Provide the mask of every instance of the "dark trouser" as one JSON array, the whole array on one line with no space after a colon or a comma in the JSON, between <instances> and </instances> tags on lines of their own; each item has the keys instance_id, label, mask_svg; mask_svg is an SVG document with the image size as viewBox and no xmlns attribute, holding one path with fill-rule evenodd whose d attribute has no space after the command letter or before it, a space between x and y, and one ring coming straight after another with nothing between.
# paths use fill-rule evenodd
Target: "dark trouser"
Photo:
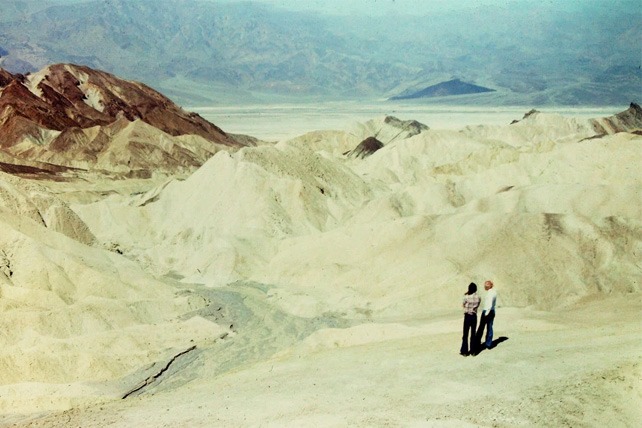
<instances>
[{"instance_id":1,"label":"dark trouser","mask_svg":"<svg viewBox=\"0 0 642 428\"><path fill-rule=\"evenodd\" d=\"M477 320L477 314L464 314L463 332L462 343L460 353L465 354L469 354L469 348L472 353L473 350ZM470 349L468 343L470 336Z\"/></svg>"},{"instance_id":2,"label":"dark trouser","mask_svg":"<svg viewBox=\"0 0 642 428\"><path fill-rule=\"evenodd\" d=\"M479 328L476 335L476 339L475 343L477 351L481 350L481 341L485 327L486 329L486 336L484 346L489 349L492 345L493 331L493 323L495 315L494 309L487 314L483 311L480 321Z\"/></svg>"}]
</instances>

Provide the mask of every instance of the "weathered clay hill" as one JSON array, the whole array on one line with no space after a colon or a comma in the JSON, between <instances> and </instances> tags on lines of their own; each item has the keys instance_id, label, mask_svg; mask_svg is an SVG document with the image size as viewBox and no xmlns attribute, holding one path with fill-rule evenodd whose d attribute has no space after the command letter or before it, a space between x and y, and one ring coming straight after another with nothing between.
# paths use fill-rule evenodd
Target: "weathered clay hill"
<instances>
[{"instance_id":1,"label":"weathered clay hill","mask_svg":"<svg viewBox=\"0 0 642 428\"><path fill-rule=\"evenodd\" d=\"M13 172L21 166L23 172L41 171L56 174L67 168L146 176L156 172L173 172L195 169L222 147L234 147L242 145L216 126L196 114L185 111L166 97L142 83L124 80L105 72L71 64L55 64L36 73L25 75L14 75L0 69L0 169Z\"/></svg>"},{"instance_id":2,"label":"weathered clay hill","mask_svg":"<svg viewBox=\"0 0 642 428\"><path fill-rule=\"evenodd\" d=\"M638 426L642 416L640 317L642 310L642 173L642 125L636 104L623 113L592 119L533 111L514 124L467 126L461 129L440 129L386 115L342 130L318 131L270 144L219 151L186 179L116 180L99 176L65 182L37 181L0 173L0 426L34 427L389 426ZM461 358L461 296L469 282L481 283L492 278L498 289L494 347L470 358Z\"/></svg>"}]
</instances>

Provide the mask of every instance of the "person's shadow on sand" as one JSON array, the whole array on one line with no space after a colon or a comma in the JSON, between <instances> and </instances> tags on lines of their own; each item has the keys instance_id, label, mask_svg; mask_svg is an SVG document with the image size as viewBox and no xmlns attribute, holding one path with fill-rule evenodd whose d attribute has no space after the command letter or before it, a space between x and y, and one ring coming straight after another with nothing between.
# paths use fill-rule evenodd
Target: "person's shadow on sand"
<instances>
[{"instance_id":1,"label":"person's shadow on sand","mask_svg":"<svg viewBox=\"0 0 642 428\"><path fill-rule=\"evenodd\" d=\"M503 336L500 337L492 341L490 348L486 348L482 345L479 349L477 353L474 355L478 355L482 352L487 349L491 350L498 346L501 343L508 340L510 338Z\"/></svg>"}]
</instances>

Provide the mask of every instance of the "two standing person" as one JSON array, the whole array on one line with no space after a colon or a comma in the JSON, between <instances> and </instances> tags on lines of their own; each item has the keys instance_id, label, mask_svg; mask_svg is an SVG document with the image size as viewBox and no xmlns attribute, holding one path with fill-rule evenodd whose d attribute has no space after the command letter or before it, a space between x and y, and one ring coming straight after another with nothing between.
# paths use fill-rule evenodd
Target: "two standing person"
<instances>
[{"instance_id":1,"label":"two standing person","mask_svg":"<svg viewBox=\"0 0 642 428\"><path fill-rule=\"evenodd\" d=\"M493 328L497 295L493 282L489 280L483 285L486 291L482 308L482 312L478 330L476 332L477 316L477 311L480 305L480 297L476 294L477 288L476 283L469 283L468 291L464 296L463 302L464 314L464 323L462 343L460 354L465 356L478 354L482 350L481 341L485 328L486 330L486 336L484 344L484 348L488 349L492 348ZM470 337L470 347L468 343Z\"/></svg>"}]
</instances>

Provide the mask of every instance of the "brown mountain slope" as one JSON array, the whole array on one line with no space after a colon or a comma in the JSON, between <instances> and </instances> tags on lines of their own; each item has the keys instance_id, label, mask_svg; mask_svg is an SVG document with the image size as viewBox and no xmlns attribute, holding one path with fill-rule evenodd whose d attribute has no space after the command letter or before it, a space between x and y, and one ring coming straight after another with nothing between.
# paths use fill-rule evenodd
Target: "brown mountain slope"
<instances>
[{"instance_id":1,"label":"brown mountain slope","mask_svg":"<svg viewBox=\"0 0 642 428\"><path fill-rule=\"evenodd\" d=\"M619 132L632 132L639 133L642 129L642 107L636 103L631 103L628 109L612 116L593 120L593 124L594 128L599 135L613 134Z\"/></svg>"},{"instance_id":2,"label":"brown mountain slope","mask_svg":"<svg viewBox=\"0 0 642 428\"><path fill-rule=\"evenodd\" d=\"M221 147L237 147L242 145L219 128L194 113L189 113L158 92L141 83L123 80L111 74L86 67L67 64L56 64L29 75L13 75L0 69L0 149L13 156L23 160L93 170L128 172L141 170L170 172L199 166Z\"/></svg>"}]
</instances>

